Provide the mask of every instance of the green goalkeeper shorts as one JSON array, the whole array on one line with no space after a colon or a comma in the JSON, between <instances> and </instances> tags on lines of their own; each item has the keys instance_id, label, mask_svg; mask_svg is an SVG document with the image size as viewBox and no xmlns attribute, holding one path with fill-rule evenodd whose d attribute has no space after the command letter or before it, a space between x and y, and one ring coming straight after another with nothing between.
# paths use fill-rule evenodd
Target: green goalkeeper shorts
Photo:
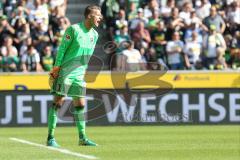
<instances>
[{"instance_id":1,"label":"green goalkeeper shorts","mask_svg":"<svg viewBox=\"0 0 240 160\"><path fill-rule=\"evenodd\" d=\"M84 76L69 75L67 76L59 76L57 79L53 80L53 83L51 87L51 91L50 92L55 95L61 96L76 97L85 97L86 93L86 82L85 82L82 77Z\"/></svg>"}]
</instances>

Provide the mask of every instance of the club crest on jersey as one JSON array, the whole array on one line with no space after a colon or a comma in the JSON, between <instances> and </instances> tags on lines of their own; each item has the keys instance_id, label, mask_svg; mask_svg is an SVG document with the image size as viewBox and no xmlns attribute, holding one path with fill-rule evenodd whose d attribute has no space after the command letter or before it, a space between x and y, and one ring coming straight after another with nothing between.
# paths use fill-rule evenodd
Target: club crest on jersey
<instances>
[{"instance_id":1,"label":"club crest on jersey","mask_svg":"<svg viewBox=\"0 0 240 160\"><path fill-rule=\"evenodd\" d=\"M92 43L94 42L94 38L92 37L90 37L91 44Z\"/></svg>"},{"instance_id":2,"label":"club crest on jersey","mask_svg":"<svg viewBox=\"0 0 240 160\"><path fill-rule=\"evenodd\" d=\"M66 36L66 40L70 40L71 38L71 36L67 34Z\"/></svg>"}]
</instances>

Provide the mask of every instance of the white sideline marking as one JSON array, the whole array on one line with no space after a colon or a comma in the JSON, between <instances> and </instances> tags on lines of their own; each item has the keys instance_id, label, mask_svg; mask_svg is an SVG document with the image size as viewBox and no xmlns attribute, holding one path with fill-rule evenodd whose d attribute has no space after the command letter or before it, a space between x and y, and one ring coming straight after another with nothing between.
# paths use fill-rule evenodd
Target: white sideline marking
<instances>
[{"instance_id":1,"label":"white sideline marking","mask_svg":"<svg viewBox=\"0 0 240 160\"><path fill-rule=\"evenodd\" d=\"M35 143L21 139L15 138L9 138L10 140L18 142L25 144L26 144L38 147L45 148L51 150L60 152L66 154L82 158L91 159L98 159L97 157L90 155L86 155L70 151L71 150L57 148L45 146L45 145Z\"/></svg>"}]
</instances>

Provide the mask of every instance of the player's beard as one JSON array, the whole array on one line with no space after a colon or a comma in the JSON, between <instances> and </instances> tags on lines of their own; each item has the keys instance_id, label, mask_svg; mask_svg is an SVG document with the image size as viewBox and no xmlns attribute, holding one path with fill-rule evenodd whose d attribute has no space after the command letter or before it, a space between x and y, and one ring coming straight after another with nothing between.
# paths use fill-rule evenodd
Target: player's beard
<instances>
[{"instance_id":1,"label":"player's beard","mask_svg":"<svg viewBox=\"0 0 240 160\"><path fill-rule=\"evenodd\" d=\"M95 25L94 17L91 17L90 22L92 28L95 27L97 27L97 25Z\"/></svg>"}]
</instances>

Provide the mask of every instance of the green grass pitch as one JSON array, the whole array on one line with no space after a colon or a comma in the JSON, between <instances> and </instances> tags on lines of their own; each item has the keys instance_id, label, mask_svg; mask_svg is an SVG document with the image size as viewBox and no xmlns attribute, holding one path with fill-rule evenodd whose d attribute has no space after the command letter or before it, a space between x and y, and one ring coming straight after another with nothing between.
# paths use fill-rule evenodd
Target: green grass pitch
<instances>
[{"instance_id":1,"label":"green grass pitch","mask_svg":"<svg viewBox=\"0 0 240 160\"><path fill-rule=\"evenodd\" d=\"M88 136L93 140L97 142L100 146L96 147L86 147L77 145L77 132L75 127L58 127L56 130L56 137L62 149L67 149L73 152L89 155L93 155L103 160L240 160L240 125L226 126L215 125L209 126L203 125L201 126L125 126L103 127L88 127L87 130ZM47 128L42 127L36 128L0 128L0 160L70 160L85 159L50 150L46 148L42 148L9 140L9 137L13 137L40 144L45 144L47 132Z\"/></svg>"}]
</instances>

